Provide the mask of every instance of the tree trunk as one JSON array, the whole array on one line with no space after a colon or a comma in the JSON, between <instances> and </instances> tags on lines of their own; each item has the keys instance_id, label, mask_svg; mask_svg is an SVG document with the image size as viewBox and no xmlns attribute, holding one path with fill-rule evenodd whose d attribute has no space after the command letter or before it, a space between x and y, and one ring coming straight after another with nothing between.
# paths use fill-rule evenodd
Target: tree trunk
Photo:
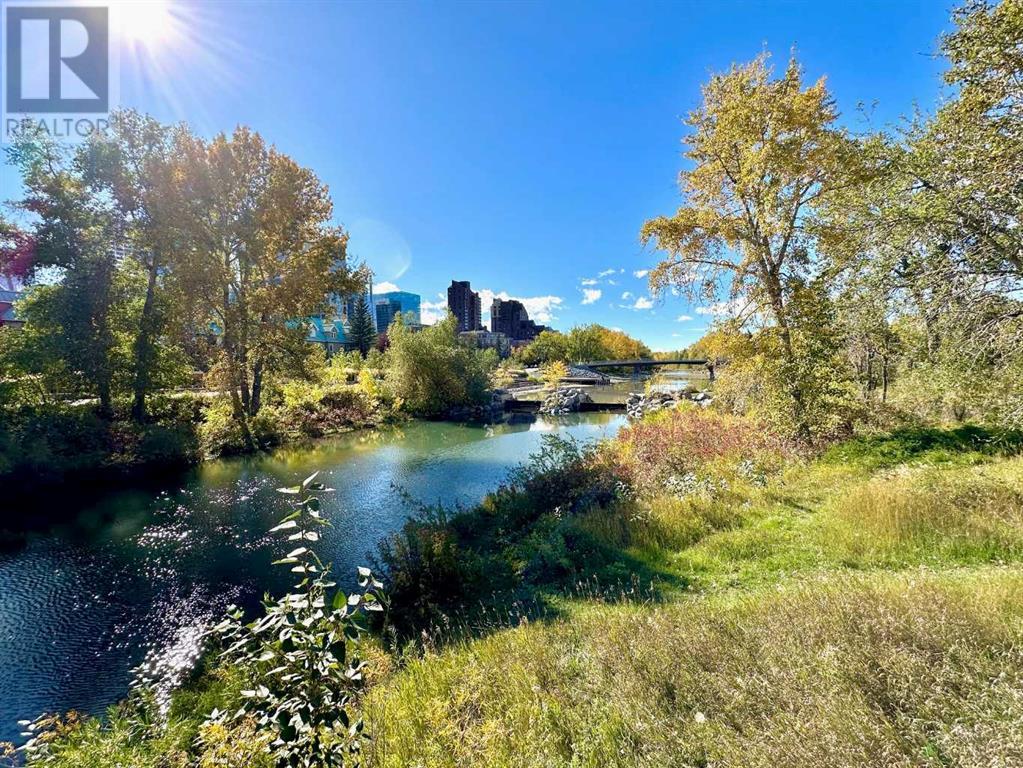
<instances>
[{"instance_id":1,"label":"tree trunk","mask_svg":"<svg viewBox=\"0 0 1023 768\"><path fill-rule=\"evenodd\" d=\"M253 367L252 386L252 390L249 409L249 416L255 416L258 412L261 405L261 392L263 376L263 365L262 361L257 361Z\"/></svg>"},{"instance_id":2,"label":"tree trunk","mask_svg":"<svg viewBox=\"0 0 1023 768\"><path fill-rule=\"evenodd\" d=\"M223 329L223 345L227 366L228 383L232 402L233 417L239 424L247 450L252 450L255 446L247 421L248 401L248 389L244 379L244 370L240 364L242 356L236 338L236 330L233 326L231 299L229 292L226 288L223 292L223 315L225 327Z\"/></svg>"},{"instance_id":3,"label":"tree trunk","mask_svg":"<svg viewBox=\"0 0 1023 768\"><path fill-rule=\"evenodd\" d=\"M104 378L97 382L97 390L99 401L99 413L102 418L109 419L113 414L110 382L108 378Z\"/></svg>"},{"instance_id":4,"label":"tree trunk","mask_svg":"<svg viewBox=\"0 0 1023 768\"><path fill-rule=\"evenodd\" d=\"M886 403L887 399L889 380L888 359L887 355L882 357L882 402Z\"/></svg>"},{"instance_id":5,"label":"tree trunk","mask_svg":"<svg viewBox=\"0 0 1023 768\"><path fill-rule=\"evenodd\" d=\"M793 414L799 436L804 438L809 437L809 430L805 422L803 403L803 393L797 374L798 368L785 306L781 282L777 274L773 271L767 270L765 277L765 284L773 313L780 332L787 371L788 385L789 392L793 402Z\"/></svg>"},{"instance_id":6,"label":"tree trunk","mask_svg":"<svg viewBox=\"0 0 1023 768\"><path fill-rule=\"evenodd\" d=\"M146 396L150 386L153 361L153 339L155 328L155 296L158 271L157 261L154 257L149 264L147 289L141 315L139 331L135 344L135 370L133 392L132 418L139 423L146 419Z\"/></svg>"}]
</instances>

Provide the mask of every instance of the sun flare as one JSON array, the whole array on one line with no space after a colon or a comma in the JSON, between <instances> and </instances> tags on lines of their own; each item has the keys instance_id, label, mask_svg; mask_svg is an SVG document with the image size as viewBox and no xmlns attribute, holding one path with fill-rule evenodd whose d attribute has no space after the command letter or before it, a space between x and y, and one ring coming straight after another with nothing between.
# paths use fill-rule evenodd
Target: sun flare
<instances>
[{"instance_id":1,"label":"sun flare","mask_svg":"<svg viewBox=\"0 0 1023 768\"><path fill-rule=\"evenodd\" d=\"M119 0L110 6L121 36L125 43L147 47L153 47L161 45L174 37L177 20L172 12L170 2L166 0Z\"/></svg>"}]
</instances>

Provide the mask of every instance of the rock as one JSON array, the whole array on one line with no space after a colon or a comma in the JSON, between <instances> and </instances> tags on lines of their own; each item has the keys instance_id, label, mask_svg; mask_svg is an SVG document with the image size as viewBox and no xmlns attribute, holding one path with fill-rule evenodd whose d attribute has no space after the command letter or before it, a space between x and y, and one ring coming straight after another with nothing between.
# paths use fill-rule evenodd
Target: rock
<instances>
[{"instance_id":1,"label":"rock","mask_svg":"<svg viewBox=\"0 0 1023 768\"><path fill-rule=\"evenodd\" d=\"M590 396L580 389L573 387L560 387L546 394L541 403L540 412L545 414L558 415L578 411L582 404L592 402Z\"/></svg>"},{"instance_id":2,"label":"rock","mask_svg":"<svg viewBox=\"0 0 1023 768\"><path fill-rule=\"evenodd\" d=\"M626 410L629 418L638 419L650 413L662 410L676 408L683 402L688 401L693 402L703 407L708 407L714 399L709 392L698 391L688 386L685 390L668 392L651 392L644 395L633 393L626 400Z\"/></svg>"},{"instance_id":3,"label":"rock","mask_svg":"<svg viewBox=\"0 0 1023 768\"><path fill-rule=\"evenodd\" d=\"M449 409L445 416L446 420L461 422L471 421L496 422L503 420L505 411L505 401L511 397L507 391L497 390L492 393L488 401L480 405L469 405L455 406Z\"/></svg>"}]
</instances>

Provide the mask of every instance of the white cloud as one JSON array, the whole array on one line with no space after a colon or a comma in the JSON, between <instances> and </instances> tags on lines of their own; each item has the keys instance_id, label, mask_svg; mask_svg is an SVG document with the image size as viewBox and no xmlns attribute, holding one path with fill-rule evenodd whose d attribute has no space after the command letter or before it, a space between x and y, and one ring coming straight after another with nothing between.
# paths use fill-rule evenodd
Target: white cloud
<instances>
[{"instance_id":1,"label":"white cloud","mask_svg":"<svg viewBox=\"0 0 1023 768\"><path fill-rule=\"evenodd\" d=\"M438 293L438 301L433 302L425 301L421 301L420 313L421 315L421 322L425 325L431 325L443 320L447 313L447 301L444 294Z\"/></svg>"},{"instance_id":2,"label":"white cloud","mask_svg":"<svg viewBox=\"0 0 1023 768\"><path fill-rule=\"evenodd\" d=\"M613 268L609 268L598 273L597 278L604 278L614 274L620 270Z\"/></svg>"},{"instance_id":3,"label":"white cloud","mask_svg":"<svg viewBox=\"0 0 1023 768\"><path fill-rule=\"evenodd\" d=\"M697 307L695 311L697 315L712 316L718 318L729 318L738 317L742 315L751 308L751 303L745 300L739 298L730 300L717 302L709 306Z\"/></svg>"},{"instance_id":4,"label":"white cloud","mask_svg":"<svg viewBox=\"0 0 1023 768\"><path fill-rule=\"evenodd\" d=\"M649 270L645 269L641 270L637 270L633 272L635 277L641 279L645 277L649 274Z\"/></svg>"},{"instance_id":5,"label":"white cloud","mask_svg":"<svg viewBox=\"0 0 1023 768\"><path fill-rule=\"evenodd\" d=\"M600 282L597 279L589 278L581 280L581 284L584 286L591 286L596 285Z\"/></svg>"},{"instance_id":6,"label":"white cloud","mask_svg":"<svg viewBox=\"0 0 1023 768\"><path fill-rule=\"evenodd\" d=\"M679 323L691 321L693 318L692 316L683 314L676 317L676 322L681 322Z\"/></svg>"},{"instance_id":7,"label":"white cloud","mask_svg":"<svg viewBox=\"0 0 1023 768\"><path fill-rule=\"evenodd\" d=\"M584 297L581 303L584 305L593 304L601 298L603 292L599 289L582 289Z\"/></svg>"},{"instance_id":8,"label":"white cloud","mask_svg":"<svg viewBox=\"0 0 1023 768\"><path fill-rule=\"evenodd\" d=\"M506 292L495 292L489 289L482 289L478 291L481 301L481 313L484 325L489 325L490 311L494 299L511 300L521 301L531 320L541 324L548 324L557 319L556 312L563 307L564 301L562 297L552 295L528 297L512 296Z\"/></svg>"},{"instance_id":9,"label":"white cloud","mask_svg":"<svg viewBox=\"0 0 1023 768\"><path fill-rule=\"evenodd\" d=\"M629 291L625 291L621 296L622 300L628 300L632 298L633 298L633 294Z\"/></svg>"},{"instance_id":10,"label":"white cloud","mask_svg":"<svg viewBox=\"0 0 1023 768\"><path fill-rule=\"evenodd\" d=\"M374 294L381 293L395 292L400 290L397 284L387 281L378 284L374 284L373 289Z\"/></svg>"},{"instance_id":11,"label":"white cloud","mask_svg":"<svg viewBox=\"0 0 1023 768\"><path fill-rule=\"evenodd\" d=\"M617 281L609 279L608 278L607 283L607 284L611 286L616 286L618 285Z\"/></svg>"},{"instance_id":12,"label":"white cloud","mask_svg":"<svg viewBox=\"0 0 1023 768\"><path fill-rule=\"evenodd\" d=\"M635 303L630 307L635 310L645 310L653 308L654 302L648 297L642 296L637 298Z\"/></svg>"}]
</instances>

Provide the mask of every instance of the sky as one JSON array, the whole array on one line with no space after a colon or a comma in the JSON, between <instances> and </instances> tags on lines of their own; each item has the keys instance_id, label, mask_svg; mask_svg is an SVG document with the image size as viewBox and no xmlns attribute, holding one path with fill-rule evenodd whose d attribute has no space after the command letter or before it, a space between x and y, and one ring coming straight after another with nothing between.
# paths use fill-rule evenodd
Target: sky
<instances>
[{"instance_id":1,"label":"sky","mask_svg":"<svg viewBox=\"0 0 1023 768\"><path fill-rule=\"evenodd\" d=\"M396 287L422 294L425 321L438 317L451 279L468 280L482 294L485 323L493 295L523 299L532 318L561 330L593 322L624 330L657 350L677 349L699 339L713 318L712 308L674 296L651 296L644 274L661 256L638 241L643 221L678 208L684 114L696 107L708 76L769 49L780 69L794 45L809 80L825 75L847 125L859 131L869 126L858 106L867 105L872 127L893 126L916 105L930 111L939 97L942 62L934 56L937 37L949 28L950 2L883 2L553 2L247 2L169 0L127 7L123 16L134 34L121 39L120 102L168 122L185 121L206 137L245 123L316 173L331 188L336 221L351 233L349 253L374 269L378 290ZM2 167L1 199L17 198L19 183L11 168Z\"/></svg>"}]
</instances>

